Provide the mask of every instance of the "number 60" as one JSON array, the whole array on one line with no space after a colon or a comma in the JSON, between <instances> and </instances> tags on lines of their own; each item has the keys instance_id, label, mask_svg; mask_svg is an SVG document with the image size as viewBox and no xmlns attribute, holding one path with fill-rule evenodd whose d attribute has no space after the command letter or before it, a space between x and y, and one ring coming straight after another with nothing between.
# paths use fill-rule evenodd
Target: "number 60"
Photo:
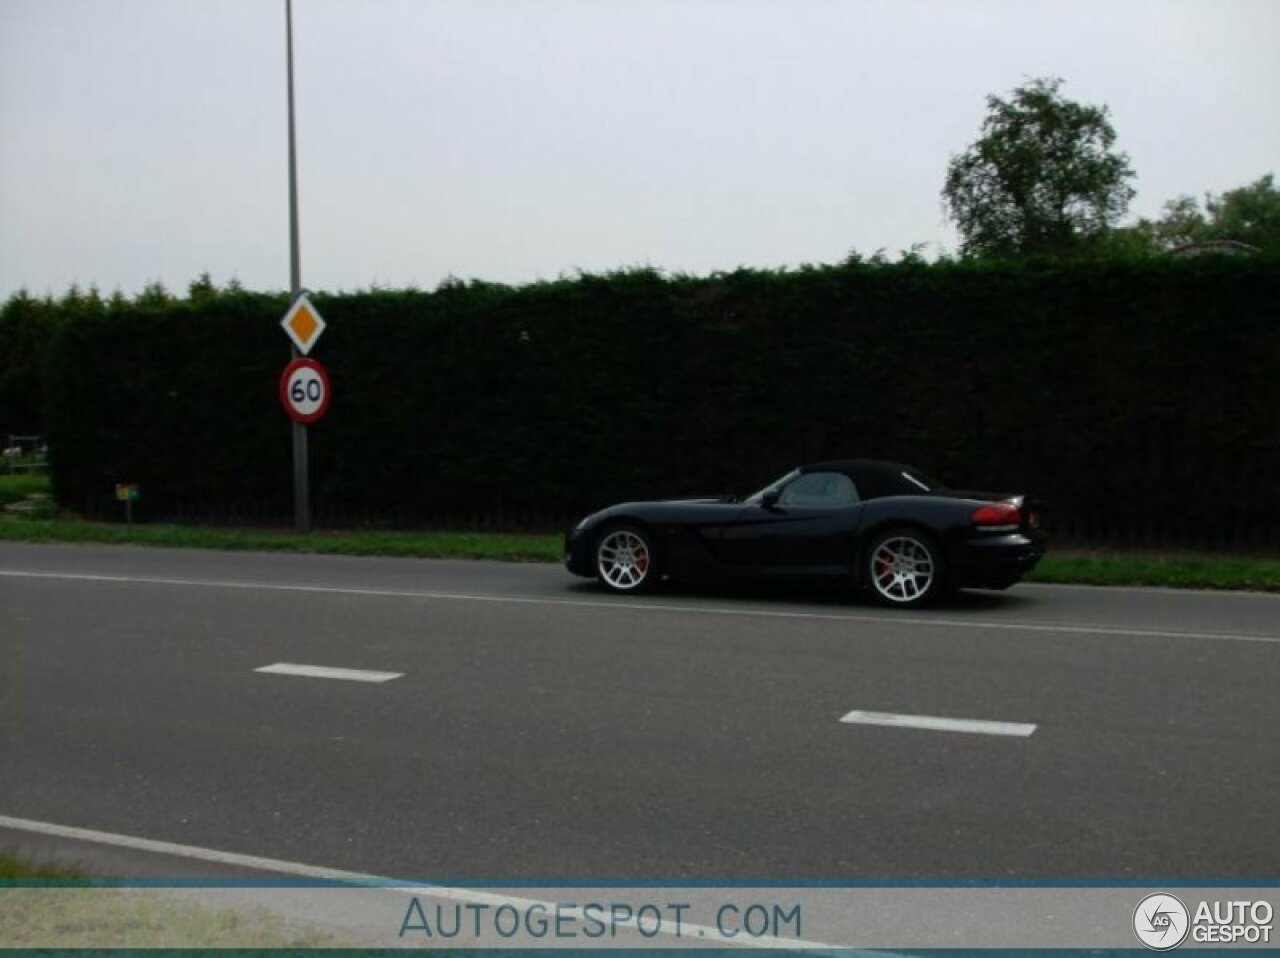
<instances>
[{"instance_id":1,"label":"number 60","mask_svg":"<svg viewBox=\"0 0 1280 958\"><path fill-rule=\"evenodd\" d=\"M290 396L293 401L300 403L304 401L319 402L323 394L323 388L318 378L308 378L304 380L300 378L294 380L290 388Z\"/></svg>"}]
</instances>

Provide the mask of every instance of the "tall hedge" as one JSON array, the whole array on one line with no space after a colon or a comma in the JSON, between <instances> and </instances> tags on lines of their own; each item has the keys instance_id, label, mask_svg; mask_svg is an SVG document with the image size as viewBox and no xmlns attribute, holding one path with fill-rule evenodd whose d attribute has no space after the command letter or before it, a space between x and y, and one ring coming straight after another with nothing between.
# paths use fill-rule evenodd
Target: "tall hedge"
<instances>
[{"instance_id":1,"label":"tall hedge","mask_svg":"<svg viewBox=\"0 0 1280 958\"><path fill-rule=\"evenodd\" d=\"M449 522L511 521L544 526L610 502L636 497L743 492L804 460L855 455L912 461L960 488L1032 490L1046 500L1060 530L1092 538L1114 536L1151 541L1280 541L1280 262L1274 259L1205 259L1085 263L849 265L778 273L747 271L696 279L636 271L515 288L458 282L431 293L385 292L313 297L330 326L313 355L328 366L335 391L331 411L311 432L313 504L322 518ZM114 304L60 325L52 350L49 413L56 491L64 503L91 513L109 513L114 482L140 482L149 516L286 517L290 514L290 428L276 394L288 346L278 326L285 298L236 293L166 304Z\"/></svg>"},{"instance_id":2,"label":"tall hedge","mask_svg":"<svg viewBox=\"0 0 1280 958\"><path fill-rule=\"evenodd\" d=\"M64 315L72 311L72 301L65 301L61 304L33 298L23 291L9 299L0 312L0 444L7 444L9 435L35 435L43 433L45 424L44 394L50 347L56 327Z\"/></svg>"}]
</instances>

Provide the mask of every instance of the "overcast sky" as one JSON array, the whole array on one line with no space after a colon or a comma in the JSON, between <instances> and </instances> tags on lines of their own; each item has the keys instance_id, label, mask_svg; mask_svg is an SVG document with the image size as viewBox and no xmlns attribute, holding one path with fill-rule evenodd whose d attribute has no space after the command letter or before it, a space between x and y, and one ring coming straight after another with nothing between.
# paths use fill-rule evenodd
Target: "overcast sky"
<instances>
[{"instance_id":1,"label":"overcast sky","mask_svg":"<svg viewBox=\"0 0 1280 958\"><path fill-rule=\"evenodd\" d=\"M1133 215L1154 215L1172 196L1235 188L1280 168L1280 3L1275 0L390 0L294 0L295 43L304 284L318 290L435 285L446 276L516 282L639 265L690 273L839 261L855 248L865 254L928 242L930 255L957 245L939 202L945 165L978 136L988 93L1006 94L1030 76L1061 76L1069 98L1110 106L1119 141L1138 173ZM60 294L71 282L132 293L152 279L180 291L201 271L257 289L287 289L289 282L284 0L0 0L0 298L19 288Z\"/></svg>"}]
</instances>

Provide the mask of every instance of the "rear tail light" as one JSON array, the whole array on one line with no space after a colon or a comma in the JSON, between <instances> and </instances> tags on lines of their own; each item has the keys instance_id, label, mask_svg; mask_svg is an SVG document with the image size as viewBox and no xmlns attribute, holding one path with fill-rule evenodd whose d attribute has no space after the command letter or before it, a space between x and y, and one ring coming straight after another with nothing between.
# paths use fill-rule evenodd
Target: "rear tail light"
<instances>
[{"instance_id":1,"label":"rear tail light","mask_svg":"<svg viewBox=\"0 0 1280 958\"><path fill-rule=\"evenodd\" d=\"M1021 521L1021 514L1017 505L1008 502L985 504L971 513L971 522L983 531L1015 531L1019 528Z\"/></svg>"}]
</instances>

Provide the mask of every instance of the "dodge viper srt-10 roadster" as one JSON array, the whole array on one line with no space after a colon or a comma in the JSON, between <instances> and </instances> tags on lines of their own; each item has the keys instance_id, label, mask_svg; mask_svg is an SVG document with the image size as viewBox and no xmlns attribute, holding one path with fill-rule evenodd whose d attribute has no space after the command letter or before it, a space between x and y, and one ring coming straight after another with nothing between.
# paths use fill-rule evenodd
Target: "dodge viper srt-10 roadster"
<instances>
[{"instance_id":1,"label":"dodge viper srt-10 roadster","mask_svg":"<svg viewBox=\"0 0 1280 958\"><path fill-rule=\"evenodd\" d=\"M570 573L598 580L607 590L638 594L664 580L708 580L732 577L838 577L889 606L919 607L956 588L1004 589L1018 582L1043 556L1045 545L1038 505L1024 496L952 491L910 466L874 460L840 460L802 466L745 499L632 502L612 506L584 518L566 537L565 562Z\"/></svg>"}]
</instances>

